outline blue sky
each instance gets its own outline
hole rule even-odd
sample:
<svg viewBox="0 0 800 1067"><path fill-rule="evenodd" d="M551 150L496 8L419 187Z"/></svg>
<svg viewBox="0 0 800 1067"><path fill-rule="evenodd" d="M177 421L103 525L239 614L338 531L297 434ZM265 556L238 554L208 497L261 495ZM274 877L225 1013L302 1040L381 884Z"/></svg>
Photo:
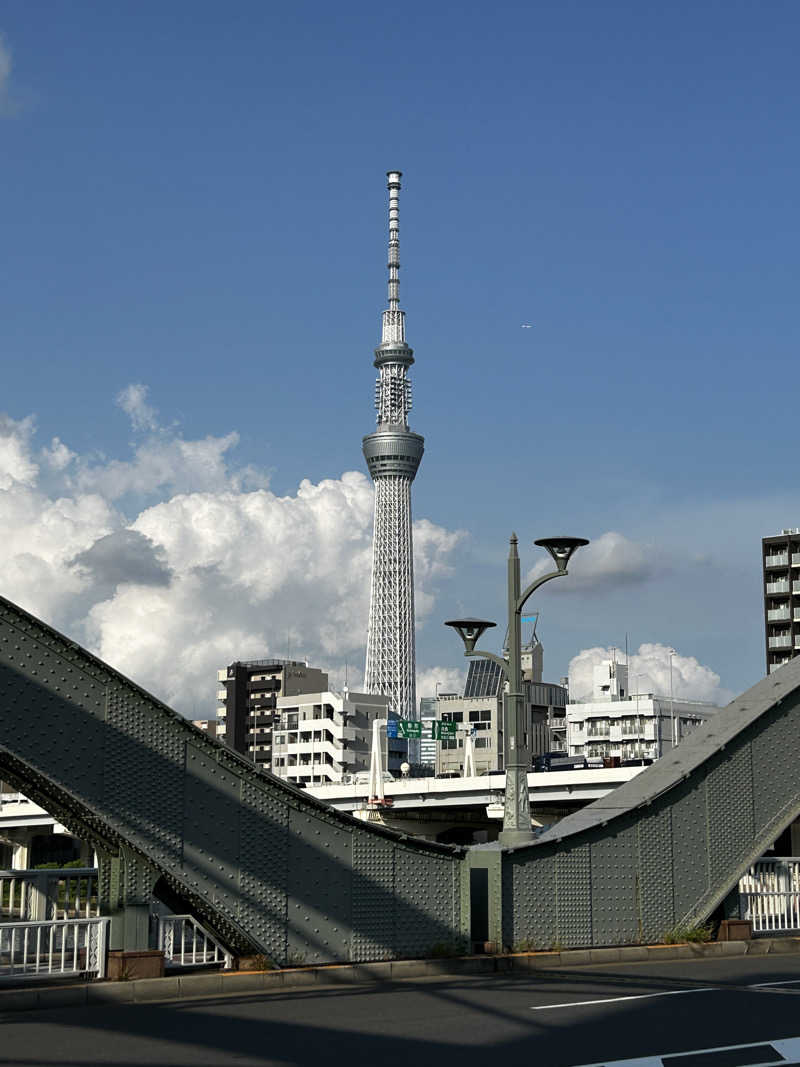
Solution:
<svg viewBox="0 0 800 1067"><path fill-rule="evenodd" d="M415 354L413 428L425 435L427 450L414 491L415 514L445 531L467 531L430 578L431 609L418 633L418 659L426 668L459 666L452 639L438 624L454 610L502 618L506 537L516 528L523 546L548 533L620 534L610 565L540 597L546 674L555 680L581 648L647 642L670 644L719 673L724 687L737 692L764 674L758 539L800 521L790 427L796 423L798 86L799 7L792 2L407 4L403 6L235 3L32 4L8 0L0 17L10 72L0 84L4 281L0 296L5 411L13 421L35 415L39 447L57 435L78 457L108 464L131 457L132 425L115 399L131 382L145 384L163 436L190 441L240 435L225 453L234 468L253 467L279 497L292 497L303 478L315 483L363 468L359 439L373 427L371 358L385 301L386 169L401 168L401 297ZM129 522L179 489L162 482L116 500L116 514Z"/></svg>

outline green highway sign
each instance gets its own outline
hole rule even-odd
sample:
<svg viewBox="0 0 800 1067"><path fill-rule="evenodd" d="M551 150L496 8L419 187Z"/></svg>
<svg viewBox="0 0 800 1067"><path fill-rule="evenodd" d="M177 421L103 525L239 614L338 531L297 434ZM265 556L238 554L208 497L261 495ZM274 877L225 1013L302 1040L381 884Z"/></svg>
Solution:
<svg viewBox="0 0 800 1067"><path fill-rule="evenodd" d="M455 739L457 735L457 726L455 722L433 720L425 723L419 720L391 720L387 727L387 736L398 737L404 739L421 739L444 740Z"/></svg>
<svg viewBox="0 0 800 1067"><path fill-rule="evenodd" d="M455 722L443 721L433 721L431 724L431 739L438 740L453 739L456 737L457 725Z"/></svg>

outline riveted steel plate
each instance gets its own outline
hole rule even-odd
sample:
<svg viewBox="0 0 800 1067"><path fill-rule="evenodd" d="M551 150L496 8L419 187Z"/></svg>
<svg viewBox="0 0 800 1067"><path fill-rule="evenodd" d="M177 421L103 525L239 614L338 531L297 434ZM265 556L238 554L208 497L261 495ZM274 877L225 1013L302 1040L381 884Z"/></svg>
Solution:
<svg viewBox="0 0 800 1067"><path fill-rule="evenodd" d="M288 955L288 963L321 963L349 958L352 923L352 833L308 812L291 809L289 813L289 864L287 873Z"/></svg>

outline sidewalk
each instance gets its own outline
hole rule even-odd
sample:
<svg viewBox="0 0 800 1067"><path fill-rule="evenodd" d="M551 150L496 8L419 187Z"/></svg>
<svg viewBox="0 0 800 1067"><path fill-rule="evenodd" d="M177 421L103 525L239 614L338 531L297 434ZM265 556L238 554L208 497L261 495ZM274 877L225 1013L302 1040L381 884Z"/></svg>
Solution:
<svg viewBox="0 0 800 1067"><path fill-rule="evenodd" d="M787 937L695 944L640 946L462 957L306 967L279 970L210 972L113 982L90 982L44 986L33 984L12 988L0 988L0 1015L6 1012L79 1006L165 1001L299 989L318 986L391 982L428 977L495 973L523 975L532 971L592 965L697 958L715 958L731 956L800 954L800 938Z"/></svg>

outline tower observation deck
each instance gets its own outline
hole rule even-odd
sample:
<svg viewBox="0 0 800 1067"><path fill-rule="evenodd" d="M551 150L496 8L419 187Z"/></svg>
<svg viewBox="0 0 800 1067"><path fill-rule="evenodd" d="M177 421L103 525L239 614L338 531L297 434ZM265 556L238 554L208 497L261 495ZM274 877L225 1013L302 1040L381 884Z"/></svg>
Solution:
<svg viewBox="0 0 800 1067"><path fill-rule="evenodd" d="M375 350L377 429L363 438L363 451L375 488L373 559L365 677L365 692L388 695L390 709L405 718L415 717L415 635L411 487L424 451L424 438L408 429L408 414L412 406L409 370L414 361L412 349L406 344L404 313L399 306L399 198L401 171L391 171L387 174L389 195L388 309L383 312L381 342Z"/></svg>

